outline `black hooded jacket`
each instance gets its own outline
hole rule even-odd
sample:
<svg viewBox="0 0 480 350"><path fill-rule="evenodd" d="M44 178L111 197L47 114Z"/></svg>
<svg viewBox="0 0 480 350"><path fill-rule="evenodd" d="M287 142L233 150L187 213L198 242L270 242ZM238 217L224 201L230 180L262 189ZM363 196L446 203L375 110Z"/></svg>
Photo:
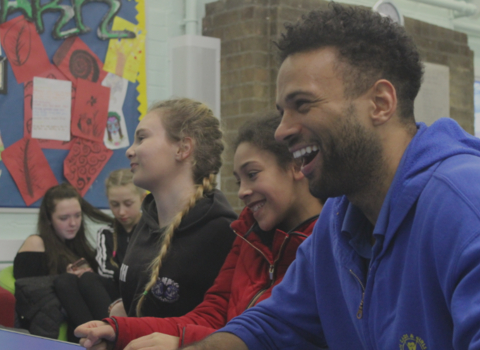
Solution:
<svg viewBox="0 0 480 350"><path fill-rule="evenodd" d="M229 225L237 216L221 192L216 190L208 196L198 201L183 219L179 227L174 234L170 248L162 264L157 282L147 295L142 308L142 316L167 317L181 316L192 310L203 300L204 294L213 283L233 243L235 236ZM156 204L153 197L150 193L144 200L142 206L143 214L131 237L123 263L120 270L120 288L125 309L129 316L136 316L136 306L145 286L150 279L149 263L159 254L163 230L159 228Z"/></svg>

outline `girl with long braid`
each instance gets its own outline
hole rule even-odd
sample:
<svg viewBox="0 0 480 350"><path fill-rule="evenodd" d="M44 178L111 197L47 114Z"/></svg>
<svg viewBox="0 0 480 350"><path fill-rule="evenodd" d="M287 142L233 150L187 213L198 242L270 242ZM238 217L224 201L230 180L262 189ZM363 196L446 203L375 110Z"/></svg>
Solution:
<svg viewBox="0 0 480 350"><path fill-rule="evenodd" d="M142 206L142 216L131 238L120 272L120 287L125 313L129 316L154 316L158 317L179 316L191 310L202 301L204 293L213 283L233 243L234 235L229 226L236 216L223 194L216 189L216 177L221 165L221 155L224 147L218 121L206 105L189 99L178 99L164 101L153 105L137 127L134 144L125 152L131 163L134 184L151 192L144 200Z"/></svg>

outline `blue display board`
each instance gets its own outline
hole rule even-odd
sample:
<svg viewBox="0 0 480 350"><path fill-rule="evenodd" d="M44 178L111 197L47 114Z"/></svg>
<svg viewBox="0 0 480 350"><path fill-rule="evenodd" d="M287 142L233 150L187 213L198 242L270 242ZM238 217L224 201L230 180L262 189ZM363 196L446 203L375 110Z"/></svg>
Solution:
<svg viewBox="0 0 480 350"><path fill-rule="evenodd" d="M7 63L7 94L0 94L0 130L5 149L23 137L24 91L23 83L18 85L9 62ZM104 62L110 40L101 40L97 35L97 29L111 8L106 4L100 1L92 1L85 4L81 9L84 24L91 29L90 33L78 35L100 59ZM126 148L115 150L112 156L97 178L83 197L93 205L100 208L108 208L108 203L105 195L104 182L109 173L116 169L129 167L129 162L125 155ZM0 207L17 208L25 208L26 205L12 177L9 173L4 163L0 161ZM136 84L129 82L123 108L129 139L132 140L139 117ZM45 12L42 17L46 29L40 36L51 62L54 55L58 48L65 40L55 40L52 35L55 23L59 20L60 12ZM63 162L69 151L65 150L42 149L55 176L59 183L66 182L63 172ZM137 13L135 7L135 1L123 0L117 16L136 24L135 17ZM68 29L76 26L73 18L63 29ZM22 13L14 12L8 16L7 20L14 18ZM41 200L39 200L29 207L39 207ZM63 1L67 5L71 5L71 0ZM49 1L41 1L45 4Z"/></svg>

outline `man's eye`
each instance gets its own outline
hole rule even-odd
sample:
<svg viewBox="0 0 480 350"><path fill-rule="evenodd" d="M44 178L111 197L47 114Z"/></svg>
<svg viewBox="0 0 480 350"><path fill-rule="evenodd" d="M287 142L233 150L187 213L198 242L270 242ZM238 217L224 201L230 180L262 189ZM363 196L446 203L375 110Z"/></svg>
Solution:
<svg viewBox="0 0 480 350"><path fill-rule="evenodd" d="M297 110L299 110L303 108L308 107L308 104L309 102L305 100L297 100L295 103Z"/></svg>
<svg viewBox="0 0 480 350"><path fill-rule="evenodd" d="M249 172L248 174L248 178L251 179L255 178L258 173L259 172L255 171L253 172Z"/></svg>

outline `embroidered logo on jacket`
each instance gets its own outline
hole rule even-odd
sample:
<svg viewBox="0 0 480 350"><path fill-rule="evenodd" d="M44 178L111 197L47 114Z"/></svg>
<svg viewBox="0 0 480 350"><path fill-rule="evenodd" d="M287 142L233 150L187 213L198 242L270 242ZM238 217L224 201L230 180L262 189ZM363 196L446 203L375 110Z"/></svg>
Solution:
<svg viewBox="0 0 480 350"><path fill-rule="evenodd" d="M415 337L413 334L407 335L409 334L404 334L400 340L399 350L426 350L427 348L426 344L425 343L422 338L418 337L419 336Z"/></svg>
<svg viewBox="0 0 480 350"><path fill-rule="evenodd" d="M173 280L169 278L165 277L158 277L156 284L152 287L152 292L155 297L163 302L173 303L179 299L179 284Z"/></svg>

